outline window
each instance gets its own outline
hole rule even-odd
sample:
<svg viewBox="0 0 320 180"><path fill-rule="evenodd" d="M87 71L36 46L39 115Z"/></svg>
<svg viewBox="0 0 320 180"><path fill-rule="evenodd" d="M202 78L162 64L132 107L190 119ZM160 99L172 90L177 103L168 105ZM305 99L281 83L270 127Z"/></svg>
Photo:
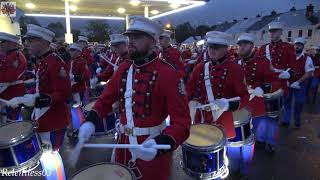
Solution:
<svg viewBox="0 0 320 180"><path fill-rule="evenodd" d="M290 31L288 31L288 37L289 39L292 35L292 32Z"/></svg>
<svg viewBox="0 0 320 180"><path fill-rule="evenodd" d="M312 37L312 29L309 29L308 32L308 37Z"/></svg>
<svg viewBox="0 0 320 180"><path fill-rule="evenodd" d="M303 33L303 30L299 30L299 37L302 37Z"/></svg>

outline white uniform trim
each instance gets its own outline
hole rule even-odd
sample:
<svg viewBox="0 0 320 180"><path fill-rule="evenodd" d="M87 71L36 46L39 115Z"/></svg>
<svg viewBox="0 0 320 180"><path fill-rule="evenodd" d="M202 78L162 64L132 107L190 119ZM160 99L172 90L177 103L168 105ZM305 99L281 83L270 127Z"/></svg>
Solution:
<svg viewBox="0 0 320 180"><path fill-rule="evenodd" d="M265 54L267 59L270 61L271 61L271 55L270 50L270 46L269 43L266 47L266 52L265 50L266 54Z"/></svg>

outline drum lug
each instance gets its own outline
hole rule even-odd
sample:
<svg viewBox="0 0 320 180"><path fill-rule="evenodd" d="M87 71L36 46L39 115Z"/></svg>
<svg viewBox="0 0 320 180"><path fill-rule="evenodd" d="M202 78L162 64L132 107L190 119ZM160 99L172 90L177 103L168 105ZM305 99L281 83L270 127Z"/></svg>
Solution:
<svg viewBox="0 0 320 180"><path fill-rule="evenodd" d="M136 178L137 179L141 179L143 176L141 172L138 167L137 167L135 162L130 160L128 163L128 168L135 174Z"/></svg>

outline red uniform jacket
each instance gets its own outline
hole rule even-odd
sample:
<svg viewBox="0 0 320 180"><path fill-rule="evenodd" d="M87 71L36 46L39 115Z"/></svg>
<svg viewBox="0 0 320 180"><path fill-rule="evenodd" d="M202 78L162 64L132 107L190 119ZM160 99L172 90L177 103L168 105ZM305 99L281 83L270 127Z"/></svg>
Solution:
<svg viewBox="0 0 320 180"><path fill-rule="evenodd" d="M111 78L114 73L114 67L110 64L109 63L107 67L106 65L106 69L103 72L98 75L99 80L106 82ZM113 57L115 58L111 59L112 63L119 66L125 61L129 59L129 58L128 54L124 54L126 55L120 56L118 57L114 55Z"/></svg>
<svg viewBox="0 0 320 180"><path fill-rule="evenodd" d="M89 82L90 76L90 71L83 57L79 56L71 61L67 64L67 68L68 72L70 72L71 64L72 62L72 74L75 76L81 75L81 81L73 85L72 86L72 93L76 93L80 92L82 93L86 91L87 87L86 84L88 80Z"/></svg>
<svg viewBox="0 0 320 180"><path fill-rule="evenodd" d="M94 59L92 55L91 54L91 50L89 48L85 47L85 49L84 47L81 53L81 56L85 58L83 59L85 59L87 64L89 65L93 64Z"/></svg>
<svg viewBox="0 0 320 180"><path fill-rule="evenodd" d="M259 56L258 53L253 53L253 56L249 58L244 60L242 59L238 61L238 64L240 64L245 72L245 77L247 86L251 86L252 89L255 89L256 87L260 87L265 83L271 84L271 92L274 92L278 90L281 86L280 81L278 81L278 74L274 72L271 68L270 63L268 60L263 57ZM262 97L255 97L249 102L251 111L253 117L262 116L266 115L266 111L264 100Z"/></svg>
<svg viewBox="0 0 320 180"><path fill-rule="evenodd" d="M305 73L305 66L307 59L309 56L305 54L301 56L300 57L297 61L296 59L292 65L292 68L294 72L294 76L289 79L290 84L300 79Z"/></svg>
<svg viewBox="0 0 320 180"><path fill-rule="evenodd" d="M0 83L11 83L15 82L19 80L23 80L23 76L26 70L27 62L25 57L22 52L16 49L10 51L5 55L4 59L0 59ZM15 97L19 96L23 96L26 92L25 87L23 82L15 85L12 85L7 88L1 93L0 94L0 98L8 100Z"/></svg>
<svg viewBox="0 0 320 180"><path fill-rule="evenodd" d="M179 51L175 48L170 45L169 47L164 49L162 53L163 59L168 62L176 68L179 72L182 78L183 77L185 76L185 67L183 62Z"/></svg>
<svg viewBox="0 0 320 180"><path fill-rule="evenodd" d="M314 77L320 77L320 55L314 55L316 56L312 56L313 63L315 67Z"/></svg>
<svg viewBox="0 0 320 180"><path fill-rule="evenodd" d="M70 81L69 76L66 69L66 65L60 57L54 53L48 52L39 59L40 60L37 64L36 68L36 72L38 72L39 80L39 93L43 93L49 95L51 98L51 103L50 108L38 121L39 125L38 132L47 132L65 128L68 126L70 119L70 114L69 109L67 105L67 100L71 95L71 85Z"/></svg>
<svg viewBox="0 0 320 180"><path fill-rule="evenodd" d="M240 104L240 108L245 107L248 103L248 96L247 87L245 81L244 72L240 66L235 61L230 55L227 55L222 63L214 66L210 63L211 82L213 89L212 89L215 99L226 98L231 98L239 96L241 99ZM204 77L204 67L205 63L201 61L195 68L187 85L187 89L189 100L196 100L202 104L209 104L206 91ZM232 112L224 112L217 121L216 123L221 125L225 128L226 132L227 138L235 137L234 121L233 120ZM213 120L211 112L203 111L205 123L212 124ZM201 123L201 115L199 111L197 111L195 119L197 123Z"/></svg>
<svg viewBox="0 0 320 180"><path fill-rule="evenodd" d="M102 69L106 69L110 64L103 59L101 58L99 58L99 62L100 66ZM115 54L109 51L106 53L106 56L112 61L110 62L114 62L116 58L117 58Z"/></svg>
<svg viewBox="0 0 320 180"><path fill-rule="evenodd" d="M170 126L167 126L163 133L172 137L176 143L176 148L185 141L189 134L189 130L191 122L190 119L186 93L183 82L178 73L172 66L156 57L155 59L141 66L133 65L134 72L133 83L133 111L134 115L133 118L135 126L140 128L160 125L169 114L170 116ZM132 63L131 61L125 61L111 78L103 93L96 102L93 109L98 113L100 117L105 117L108 113L112 111L112 104L118 100L120 103L120 120L121 124L127 124L125 112L124 94L126 90L126 81L128 70ZM163 180L168 179L170 170L170 160L172 153L167 153L149 162L143 161L139 159L135 162L137 166L143 174L142 180L148 180L152 179L159 180ZM116 149L116 162L126 165L131 158L131 154L128 150L120 149ZM129 143L128 136L122 134L120 137L120 144ZM143 143L147 136L138 136L138 144Z"/></svg>
<svg viewBox="0 0 320 180"><path fill-rule="evenodd" d="M270 43L266 44L261 47L259 52L260 54L260 56L267 58L266 55L266 48L268 44L269 46L270 53L271 59L271 63L274 68L285 70L289 68L291 68L292 63L295 61L296 57L295 53L295 49L293 45L286 42L285 42L279 41L281 42L274 43ZM286 94L288 93L288 87L287 80L280 80L282 85L281 85Z"/></svg>
<svg viewBox="0 0 320 180"><path fill-rule="evenodd" d="M181 58L184 60L189 59L192 57L192 53L190 49L186 49L188 50L184 50L181 54Z"/></svg>

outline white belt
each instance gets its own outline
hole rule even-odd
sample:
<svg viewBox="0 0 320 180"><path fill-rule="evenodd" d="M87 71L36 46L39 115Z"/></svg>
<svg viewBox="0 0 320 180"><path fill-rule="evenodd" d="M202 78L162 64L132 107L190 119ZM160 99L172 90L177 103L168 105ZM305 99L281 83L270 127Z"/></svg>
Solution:
<svg viewBox="0 0 320 180"><path fill-rule="evenodd" d="M158 134L162 132L166 127L166 125L165 120L163 123L157 126L151 127L142 128L136 127L130 128L125 125L119 124L117 126L117 131L123 134L123 133L128 136L140 136L149 135Z"/></svg>

